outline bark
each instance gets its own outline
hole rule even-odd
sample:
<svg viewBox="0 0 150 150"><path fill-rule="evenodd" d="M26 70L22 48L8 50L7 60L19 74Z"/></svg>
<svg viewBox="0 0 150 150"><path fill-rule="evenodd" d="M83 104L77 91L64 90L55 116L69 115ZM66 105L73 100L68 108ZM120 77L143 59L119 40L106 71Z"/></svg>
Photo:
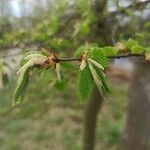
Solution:
<svg viewBox="0 0 150 150"><path fill-rule="evenodd" d="M93 91L93 93L91 99L87 105L85 110L84 117L84 134L83 149L86 150L94 150L95 140L95 133L97 118L98 112L101 107L103 102L103 98L101 97L99 92L97 88L95 87Z"/></svg>
<svg viewBox="0 0 150 150"><path fill-rule="evenodd" d="M86 106L84 114L84 124L83 141L83 150L94 150L95 142L95 133L96 129L97 117L99 111L102 106L103 102L103 99L99 92L97 88L95 87L93 91L93 95L92 95L90 100ZM96 39L101 40L104 45L109 43L110 45L110 37L112 37L107 35L109 34L106 34L106 30L107 32L109 28L107 22L105 25L104 17L103 19L105 8L106 10L107 1L103 0L93 0L95 1L91 1L91 6L96 17L97 17L96 27L97 28L93 30L94 38L92 39ZM110 33L109 31L108 33Z"/></svg>
<svg viewBox="0 0 150 150"><path fill-rule="evenodd" d="M150 150L150 65L148 64L147 64L136 62L136 66L133 78L129 91L129 99L127 115L127 121L125 130L124 147L125 150Z"/></svg>

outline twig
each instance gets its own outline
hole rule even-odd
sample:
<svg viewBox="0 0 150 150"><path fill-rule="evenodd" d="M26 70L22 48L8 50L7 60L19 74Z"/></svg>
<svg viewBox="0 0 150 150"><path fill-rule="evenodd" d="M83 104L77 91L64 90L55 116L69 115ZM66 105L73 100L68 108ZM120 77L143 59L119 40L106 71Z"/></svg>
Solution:
<svg viewBox="0 0 150 150"><path fill-rule="evenodd" d="M80 63L81 59L82 58L60 58L55 61L59 62L72 61L79 61Z"/></svg>
<svg viewBox="0 0 150 150"><path fill-rule="evenodd" d="M142 54L123 54L121 55L113 56L109 56L106 58L113 59L118 59L123 58L136 57L143 57L146 55ZM79 61L80 63L81 59L82 58L56 58L58 59L54 60L56 63L68 61Z"/></svg>
<svg viewBox="0 0 150 150"><path fill-rule="evenodd" d="M142 54L121 54L123 55L111 56L110 56L106 58L115 59L125 58L132 57L144 57L146 55Z"/></svg>

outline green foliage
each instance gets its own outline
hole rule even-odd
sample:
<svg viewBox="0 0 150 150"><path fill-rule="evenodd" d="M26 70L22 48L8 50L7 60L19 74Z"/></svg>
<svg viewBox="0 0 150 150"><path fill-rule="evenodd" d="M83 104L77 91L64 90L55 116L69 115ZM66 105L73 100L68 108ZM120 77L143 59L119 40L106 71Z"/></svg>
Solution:
<svg viewBox="0 0 150 150"><path fill-rule="evenodd" d="M101 48L97 47L92 47L90 50L90 58L94 60L103 66L104 68L108 66L108 60Z"/></svg>
<svg viewBox="0 0 150 150"><path fill-rule="evenodd" d="M33 67L40 66L44 65L46 60L47 60L47 58L49 57L45 56L45 53L37 52L33 52L31 53L27 53L23 59L21 61L21 67L19 71L18 70L19 78L17 82L17 85L14 93L13 104L13 105L17 104L21 102L24 96L24 90L26 89L29 78L29 75L30 71ZM49 65L51 65L50 63Z"/></svg>
<svg viewBox="0 0 150 150"><path fill-rule="evenodd" d="M129 51L133 54L141 54L145 52L147 52L148 48L146 46L144 47L139 44L138 41L131 39L129 39L126 43L125 41L125 45L128 51Z"/></svg>
<svg viewBox="0 0 150 150"><path fill-rule="evenodd" d="M132 39L129 39L125 44L126 46L129 50L134 46L139 45L137 41Z"/></svg>
<svg viewBox="0 0 150 150"><path fill-rule="evenodd" d="M107 47L103 47L102 49L104 53L107 57L111 56L115 56L117 54L118 50L117 48L109 46L105 46Z"/></svg>
<svg viewBox="0 0 150 150"><path fill-rule="evenodd" d="M80 56L85 50L85 46L81 46L75 51L74 55L76 56Z"/></svg>
<svg viewBox="0 0 150 150"><path fill-rule="evenodd" d="M102 96L103 96L103 92L102 83L99 76L91 63L89 63L89 67L94 81L96 86L97 86L98 89Z"/></svg>
<svg viewBox="0 0 150 150"><path fill-rule="evenodd" d="M79 57L78 59L72 59L75 60L80 60L80 69L78 77L77 88L78 94L82 102L88 99L91 93L93 85L93 80L94 82L100 92L101 95L104 96L108 93L111 93L111 91L104 72L105 69L108 65L108 58L111 56L117 56L117 53L121 51L122 49L126 49L126 47L128 51L130 50L131 54L143 54L143 52L147 52L145 54L145 60L150 61L149 49L148 48L144 48L138 44L138 42L134 40L130 39L125 43L125 46L122 42L118 45L113 47L111 46L107 46L102 48L93 46L82 46L78 48L75 54L75 55ZM59 90L64 90L66 85L65 81L61 81L62 77L62 73L61 68L59 64L59 58L57 58L58 62L55 62L54 59L56 59L55 55L52 53L48 52L43 49L42 51L34 51L26 54L21 61L21 67L19 71L18 72L20 75L19 79L17 83L17 87L14 96L14 102L18 102L22 98L23 90L26 87L28 78L29 71L26 70L33 70L34 67L42 69L46 69L50 67L50 66L54 66L57 76L57 81L52 81L52 83L53 87ZM64 62L64 66L62 63L62 66L68 70L69 70L75 67L70 66L69 69ZM61 61L65 61L65 59L63 60ZM71 60L70 58L69 61Z"/></svg>
<svg viewBox="0 0 150 150"><path fill-rule="evenodd" d="M13 102L13 106L16 104L20 103L22 101L24 94L24 92L27 86L29 79L29 68L25 68L20 74L19 79L18 79L16 88L14 94Z"/></svg>
<svg viewBox="0 0 150 150"><path fill-rule="evenodd" d="M97 72L97 73L99 76L102 82L102 88L104 93L111 93L110 87L106 79L106 74L105 76L104 72L101 72L103 71L97 68L95 68Z"/></svg>
<svg viewBox="0 0 150 150"><path fill-rule="evenodd" d="M78 94L82 102L83 101L84 101L88 99L91 94L92 88L93 86L93 82L91 74L88 67L84 68L84 69L79 71L77 83L77 88Z"/></svg>
<svg viewBox="0 0 150 150"><path fill-rule="evenodd" d="M20 61L20 67L21 67L29 61L27 60L29 60L35 57L42 57L44 54L44 56L48 56L49 55L48 52L43 50L44 51L33 51L27 52L24 56Z"/></svg>
<svg viewBox="0 0 150 150"><path fill-rule="evenodd" d="M139 45L134 45L136 46L132 46L131 49L131 53L135 54L139 54L143 52L144 50L144 48L143 47Z"/></svg>
<svg viewBox="0 0 150 150"><path fill-rule="evenodd" d="M91 79L92 77L92 79L99 90L102 96L103 95L106 93L110 93L110 89L107 82L105 78L106 78L105 74L103 73L104 69L104 67L107 67L107 58L101 49L97 47L91 47L87 52L87 50L83 53L81 62L80 67L80 71L78 79L78 92L81 100L87 99L91 90L89 89L93 88L89 86L92 85L87 82L90 82L91 84ZM87 75L90 76L89 80L87 76Z"/></svg>

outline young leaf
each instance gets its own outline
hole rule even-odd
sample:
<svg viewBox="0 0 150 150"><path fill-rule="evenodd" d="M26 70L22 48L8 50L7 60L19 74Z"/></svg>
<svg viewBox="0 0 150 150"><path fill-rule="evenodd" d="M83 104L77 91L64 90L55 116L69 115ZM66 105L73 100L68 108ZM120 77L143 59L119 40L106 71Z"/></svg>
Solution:
<svg viewBox="0 0 150 150"><path fill-rule="evenodd" d="M25 60L28 60L32 59L36 57L36 58L47 57L43 55L38 53L34 53L36 54L31 54L24 57Z"/></svg>
<svg viewBox="0 0 150 150"><path fill-rule="evenodd" d="M128 49L131 49L133 46L138 45L138 42L132 39L129 39L125 44Z"/></svg>
<svg viewBox="0 0 150 150"><path fill-rule="evenodd" d="M43 56L39 57L35 57L31 59L20 68L20 69L17 73L18 75L21 71L22 73L22 70L26 70L28 68L33 66L34 65L39 64L37 65L42 65L47 59L47 57L46 56Z"/></svg>
<svg viewBox="0 0 150 150"><path fill-rule="evenodd" d="M47 57L48 55L49 54L43 51L32 51L27 53L26 53L24 57L22 58L20 62L20 66L22 66L28 62L28 60L32 59L36 57L38 58L41 57Z"/></svg>
<svg viewBox="0 0 150 150"><path fill-rule="evenodd" d="M84 69L79 71L77 83L77 88L78 94L82 102L83 101L84 101L88 99L91 94L92 89L93 85L93 82L91 74L88 67L87 67Z"/></svg>
<svg viewBox="0 0 150 150"><path fill-rule="evenodd" d="M20 74L19 78L17 82L17 84L14 94L13 102L13 106L18 103L21 102L23 94L24 94L24 90L26 89L28 83L29 77L29 68L25 68Z"/></svg>
<svg viewBox="0 0 150 150"><path fill-rule="evenodd" d="M104 68L108 66L108 60L101 48L95 47L94 47L90 49L90 58L94 60L103 66Z"/></svg>
<svg viewBox="0 0 150 150"><path fill-rule="evenodd" d="M85 51L86 47L85 46L81 46L75 51L74 56L78 57L79 56Z"/></svg>
<svg viewBox="0 0 150 150"><path fill-rule="evenodd" d="M131 48L131 52L134 54L139 54L143 52L144 50L144 48L143 47L139 45L136 45Z"/></svg>
<svg viewBox="0 0 150 150"><path fill-rule="evenodd" d="M111 93L111 91L108 83L106 79L106 76L103 71L97 68L95 68L97 72L97 73L99 76L102 82L102 85L104 93Z"/></svg>
<svg viewBox="0 0 150 150"><path fill-rule="evenodd" d="M88 61L92 63L93 65L102 70L104 70L103 66L95 61L89 58Z"/></svg>
<svg viewBox="0 0 150 150"><path fill-rule="evenodd" d="M95 82L95 84L97 87L102 96L103 96L103 92L102 85L101 81L95 69L91 63L89 63L89 67L92 75Z"/></svg>
<svg viewBox="0 0 150 150"><path fill-rule="evenodd" d="M117 48L109 46L105 46L107 47L103 47L102 49L104 53L107 57L109 56L113 56L117 54L118 50Z"/></svg>

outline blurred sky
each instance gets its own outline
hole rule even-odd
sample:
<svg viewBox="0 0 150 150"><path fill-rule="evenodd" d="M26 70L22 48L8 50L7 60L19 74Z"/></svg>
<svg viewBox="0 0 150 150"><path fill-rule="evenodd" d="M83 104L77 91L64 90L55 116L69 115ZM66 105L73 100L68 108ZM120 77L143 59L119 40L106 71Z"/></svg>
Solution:
<svg viewBox="0 0 150 150"><path fill-rule="evenodd" d="M22 1L22 0L12 0L10 1L12 10L12 15L17 17L21 17L21 10L20 5ZM38 2L35 0L23 0L23 3L24 3L23 5L25 4L25 6L24 6L28 11L27 15L31 13L32 11L32 5L34 5ZM109 11L114 11L116 8L114 3L113 3L114 1L109 0L108 3L108 7ZM127 6L132 2L128 0L122 0L122 2L121 0L119 4L120 6L121 7L125 7ZM40 3L44 6L46 6L46 2L45 0L41 0L39 1L43 3ZM55 2L55 0L50 0L50 2ZM146 1L144 0L139 0L142 1Z"/></svg>
<svg viewBox="0 0 150 150"><path fill-rule="evenodd" d="M12 11L14 15L14 16L19 17L20 17L20 9L19 5L18 0L12 0L11 3L13 11Z"/></svg>

